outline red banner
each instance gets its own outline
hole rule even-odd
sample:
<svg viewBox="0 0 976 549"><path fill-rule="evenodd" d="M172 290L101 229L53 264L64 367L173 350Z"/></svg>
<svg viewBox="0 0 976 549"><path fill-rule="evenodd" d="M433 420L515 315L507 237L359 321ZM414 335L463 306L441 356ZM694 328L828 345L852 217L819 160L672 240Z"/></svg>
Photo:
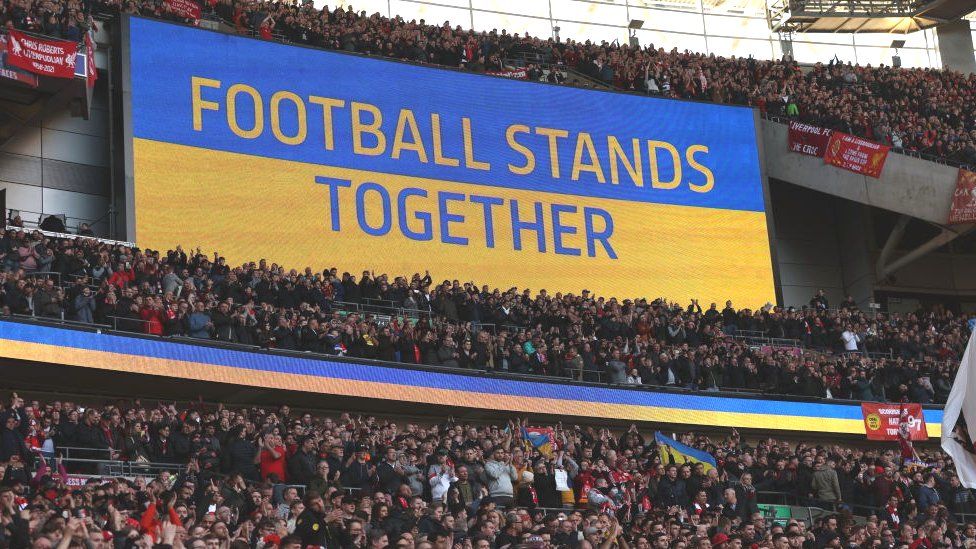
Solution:
<svg viewBox="0 0 976 549"><path fill-rule="evenodd" d="M872 440L899 441L899 429L905 429L911 440L928 440L928 435L921 404L875 403L862 403L861 405L867 439Z"/></svg>
<svg viewBox="0 0 976 549"><path fill-rule="evenodd" d="M6 61L7 55L7 39L6 35L0 35L0 78L10 79L35 88L39 85L38 77L34 74L20 69L11 67Z"/></svg>
<svg viewBox="0 0 976 549"><path fill-rule="evenodd" d="M821 158L824 156L832 130L822 128L794 121L790 121L788 135L788 145L791 152L799 153Z"/></svg>
<svg viewBox="0 0 976 549"><path fill-rule="evenodd" d="M948 224L969 223L976 222L976 173L960 168L958 172L956 187L950 207L950 211L948 220Z"/></svg>
<svg viewBox="0 0 976 549"><path fill-rule="evenodd" d="M7 53L7 62L11 65L41 75L60 78L75 78L75 63L77 52L77 46L76 42L30 36L16 30L11 29L8 36Z"/></svg>
<svg viewBox="0 0 976 549"><path fill-rule="evenodd" d="M179 17L187 19L200 19L201 10L200 6L193 0L165 0L164 4L171 12Z"/></svg>
<svg viewBox="0 0 976 549"><path fill-rule="evenodd" d="M889 149L889 147L841 132L833 132L830 138L824 158L826 163L857 173L876 178L880 177Z"/></svg>
<svg viewBox="0 0 976 549"><path fill-rule="evenodd" d="M91 31L85 33L86 67L87 86L90 88L94 86L97 79L97 69L95 59L95 48L91 36Z"/></svg>

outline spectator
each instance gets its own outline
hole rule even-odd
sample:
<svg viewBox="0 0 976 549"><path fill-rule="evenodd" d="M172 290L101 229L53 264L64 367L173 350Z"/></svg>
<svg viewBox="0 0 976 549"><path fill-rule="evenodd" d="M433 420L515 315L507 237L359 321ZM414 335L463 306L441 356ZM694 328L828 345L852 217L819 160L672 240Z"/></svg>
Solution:
<svg viewBox="0 0 976 549"><path fill-rule="evenodd" d="M188 336L198 338L210 338L210 333L214 326L210 316L205 311L204 303L199 301L194 304L194 312L188 316Z"/></svg>
<svg viewBox="0 0 976 549"><path fill-rule="evenodd" d="M968 318L943 309L906 314L777 307L735 310L729 301L721 312L714 303L703 313L694 301L685 308L663 300L633 299L623 303L585 293L533 296L515 289L494 292L475 284L431 283L429 275L397 276L370 273L359 282L333 274L334 269L291 273L283 267L252 264L231 267L215 256L184 252L180 247L166 252L135 250L93 239L51 239L12 230L0 236L10 250L25 250L77 274L78 283L59 288L56 278L26 274L19 266L0 273L0 305L17 314L47 315L110 324L117 330L164 336L181 335L240 344L331 355L535 375L573 377L584 380L708 390L737 389L779 394L870 400L944 401L969 334ZM425 302L438 304L429 311L381 323L378 315L345 312L336 294L337 287L397 302L415 286ZM751 333L791 340L794 348L765 349L753 343ZM478 317L493 333L460 319ZM852 346L860 356L844 355ZM94 307L85 298L87 285Z"/></svg>
<svg viewBox="0 0 976 549"><path fill-rule="evenodd" d="M514 500L514 490L513 483L518 479L515 468L512 466L511 457L503 446L496 446L492 451L491 458L485 464L485 473L489 482L488 487L489 494L496 505L503 508L511 506Z"/></svg>
<svg viewBox="0 0 976 549"><path fill-rule="evenodd" d="M817 456L815 463L815 467L811 479L811 489L814 498L818 500L832 503L841 501L841 492L837 472L826 463L826 459L822 456Z"/></svg>
<svg viewBox="0 0 976 549"><path fill-rule="evenodd" d="M852 327L848 324L841 335L841 339L843 342L845 351L850 352L858 352L858 344L860 341L860 337L852 331Z"/></svg>
<svg viewBox="0 0 976 549"><path fill-rule="evenodd" d="M78 322L90 323L94 323L95 301L89 287L85 286L80 294L75 297L73 306L75 318Z"/></svg>

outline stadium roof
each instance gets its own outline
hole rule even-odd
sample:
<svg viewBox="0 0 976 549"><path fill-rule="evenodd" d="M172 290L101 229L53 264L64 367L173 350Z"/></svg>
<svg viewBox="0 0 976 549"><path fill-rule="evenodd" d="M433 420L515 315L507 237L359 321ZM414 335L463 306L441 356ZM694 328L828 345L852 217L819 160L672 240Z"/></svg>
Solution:
<svg viewBox="0 0 976 549"><path fill-rule="evenodd" d="M925 1L879 0L770 0L767 13L771 30L776 31L809 32L840 32L905 34L962 18L973 13L976 8L976 0L937 0Z"/></svg>

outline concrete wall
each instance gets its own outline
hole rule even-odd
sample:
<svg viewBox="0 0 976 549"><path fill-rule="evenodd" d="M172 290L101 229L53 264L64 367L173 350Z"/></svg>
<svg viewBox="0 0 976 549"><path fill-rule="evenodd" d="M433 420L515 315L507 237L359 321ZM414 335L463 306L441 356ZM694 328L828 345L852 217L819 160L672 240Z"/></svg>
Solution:
<svg viewBox="0 0 976 549"><path fill-rule="evenodd" d="M933 294L967 296L976 296L976 256L969 254L958 254L942 252L931 254L898 270L888 284L878 286L878 289L925 294ZM876 258L879 252L875 251L872 255Z"/></svg>
<svg viewBox="0 0 976 549"><path fill-rule="evenodd" d="M936 29L938 40L938 49L944 68L965 73L976 73L976 57L974 53L973 37L970 26L970 21L966 19L961 19L939 25Z"/></svg>
<svg viewBox="0 0 976 549"><path fill-rule="evenodd" d="M107 77L97 81L90 120L72 116L68 109L49 114L35 124L23 127L0 151L0 189L6 189L7 208L21 210L26 222L37 221L38 213L68 215L69 229L74 229L78 223L101 219L93 228L98 235L108 235L108 210L110 195L109 145L109 114L107 100Z"/></svg>
<svg viewBox="0 0 976 549"><path fill-rule="evenodd" d="M877 280L875 272L876 263L887 234L876 235L874 217L883 213L875 208L773 179L769 184L774 220L773 244L784 306L803 306L821 288L825 290L831 303L836 304L851 294L862 308L875 299L877 292L901 294L900 305L906 310L915 310L921 302L944 303L959 302L963 310L976 311L976 254L950 252L951 246L930 254L908 265L883 282ZM893 252L895 259L907 250L902 247ZM886 303L893 310L898 309L899 303ZM920 300L905 295L920 296Z"/></svg>
<svg viewBox="0 0 976 549"><path fill-rule="evenodd" d="M763 134L776 234L774 240L785 305L805 303L819 286L825 289L831 302L837 303L845 294L850 294L863 306L878 292L949 297L960 302L963 308L976 309L976 254L942 251L929 254L897 271L890 280L878 281L875 272L881 246L888 234L874 235L874 216L881 213L873 208L904 214L939 225L946 221L959 169L895 153L889 154L881 179L869 178L826 165L821 159L789 152L787 148L787 128L784 124L763 121ZM907 251L903 246L892 254L893 260Z"/></svg>
<svg viewBox="0 0 976 549"><path fill-rule="evenodd" d="M836 199L827 195L778 181L769 183L774 223L773 243L784 305L800 306L806 304L819 289L824 289L832 302L841 302L845 291L840 260L840 252L837 246L838 240L835 234L834 203Z"/></svg>
<svg viewBox="0 0 976 549"><path fill-rule="evenodd" d="M871 207L837 198L833 199L834 224L845 296L851 295L861 307L865 309L872 300L875 284L875 261L870 252L873 247L871 216Z"/></svg>
<svg viewBox="0 0 976 549"><path fill-rule="evenodd" d="M787 125L763 120L762 124L768 176L774 178L860 203L908 215L934 223L942 224L946 222L958 172L956 168L895 153L889 154L880 179L863 176L825 164L822 159L788 151L787 140Z"/></svg>

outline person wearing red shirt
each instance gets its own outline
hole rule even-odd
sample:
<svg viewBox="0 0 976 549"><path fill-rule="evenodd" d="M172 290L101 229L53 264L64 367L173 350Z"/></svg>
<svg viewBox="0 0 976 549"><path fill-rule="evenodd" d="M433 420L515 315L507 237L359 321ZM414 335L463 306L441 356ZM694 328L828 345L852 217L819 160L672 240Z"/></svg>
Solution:
<svg viewBox="0 0 976 549"><path fill-rule="evenodd" d="M135 280L135 272L129 262L126 262L124 269L116 270L109 279L108 283L117 287L122 288L126 287Z"/></svg>
<svg viewBox="0 0 976 549"><path fill-rule="evenodd" d="M272 31L275 25L274 19L269 15L264 20L260 25L259 32L261 39L266 40L272 40L273 36Z"/></svg>
<svg viewBox="0 0 976 549"><path fill-rule="evenodd" d="M163 325L164 317L161 305L161 301L158 298L155 300L148 299L140 311L140 317L143 321L143 329L145 333L155 335L163 335Z"/></svg>
<svg viewBox="0 0 976 549"><path fill-rule="evenodd" d="M280 436L275 434L268 434L259 440L261 449L255 456L255 464L259 466L262 480L268 480L269 476L273 474L277 476L279 482L283 483L287 480L286 471L286 449Z"/></svg>

